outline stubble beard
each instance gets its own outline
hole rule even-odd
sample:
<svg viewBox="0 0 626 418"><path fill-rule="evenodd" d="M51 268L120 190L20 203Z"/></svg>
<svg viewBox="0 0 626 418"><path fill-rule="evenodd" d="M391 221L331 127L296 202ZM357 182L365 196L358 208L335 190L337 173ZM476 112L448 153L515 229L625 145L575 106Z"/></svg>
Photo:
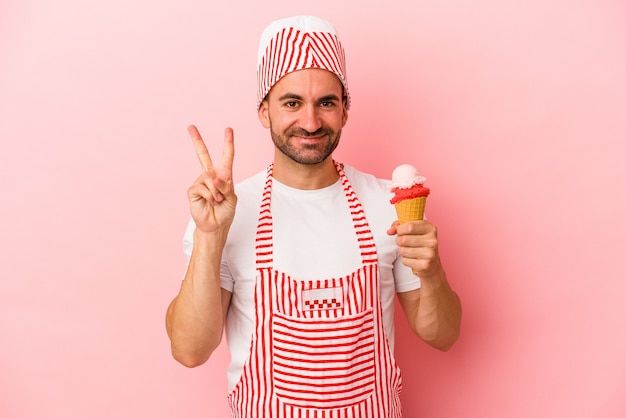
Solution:
<svg viewBox="0 0 626 418"><path fill-rule="evenodd" d="M276 133L270 123L270 128L271 136L275 146L286 156L292 160L300 164L311 165L322 163L331 155L338 145L341 134L341 130L335 132L330 129L323 127L312 133L302 129L296 128L289 129L284 134ZM321 143L313 144L305 144L300 148L295 147L290 140L293 136L304 137L317 137L323 135L330 140Z"/></svg>

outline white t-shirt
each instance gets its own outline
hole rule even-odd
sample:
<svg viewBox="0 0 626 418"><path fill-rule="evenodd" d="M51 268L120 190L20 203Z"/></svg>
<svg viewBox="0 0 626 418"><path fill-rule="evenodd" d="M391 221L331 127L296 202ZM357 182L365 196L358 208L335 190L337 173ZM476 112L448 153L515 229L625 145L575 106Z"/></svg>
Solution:
<svg viewBox="0 0 626 418"><path fill-rule="evenodd" d="M317 190L302 190L290 188L274 179L271 202L273 221L274 253L274 269L285 273L296 279L305 280L346 276L361 267L361 258L347 200L340 180L328 187ZM240 377L244 364L249 354L255 318L254 293L256 275L255 256L255 237L259 211L266 175L264 171L234 186L238 199L235 217L223 253L221 271L221 286L233 293L226 323L226 334L231 356L231 363L228 369L229 390L233 390ZM395 209L389 202L391 195L388 189L388 182L345 165L344 171L364 209L365 214L373 234L377 250L381 284L380 295L383 311L384 328L392 350L394 338L394 297L396 292L406 292L420 287L420 281L401 261L394 237L385 233L396 218ZM190 221L184 239L185 254L190 257L193 245L194 222Z"/></svg>

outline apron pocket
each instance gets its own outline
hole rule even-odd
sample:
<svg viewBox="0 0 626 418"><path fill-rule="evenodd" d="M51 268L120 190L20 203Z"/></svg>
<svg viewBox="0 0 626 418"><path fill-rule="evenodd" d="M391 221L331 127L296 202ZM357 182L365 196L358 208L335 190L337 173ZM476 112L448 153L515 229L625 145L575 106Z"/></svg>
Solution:
<svg viewBox="0 0 626 418"><path fill-rule="evenodd" d="M375 380L375 339L373 309L369 308L359 314L336 318L291 318L275 311L272 321L272 358L274 389L277 396L283 403L303 408L316 408L325 409L349 407L363 401L371 396Z"/></svg>

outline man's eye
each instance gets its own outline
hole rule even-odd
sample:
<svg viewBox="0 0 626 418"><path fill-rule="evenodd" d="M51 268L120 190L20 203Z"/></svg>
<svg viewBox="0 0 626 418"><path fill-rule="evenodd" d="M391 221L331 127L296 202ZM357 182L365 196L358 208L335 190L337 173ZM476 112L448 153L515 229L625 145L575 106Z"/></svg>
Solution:
<svg viewBox="0 0 626 418"><path fill-rule="evenodd" d="M287 101L289 102L285 102L285 106L291 108L295 108L297 106L297 102L295 101Z"/></svg>
<svg viewBox="0 0 626 418"><path fill-rule="evenodd" d="M325 107L326 108L334 106L334 102L328 101L324 101L326 102L321 102L321 107Z"/></svg>

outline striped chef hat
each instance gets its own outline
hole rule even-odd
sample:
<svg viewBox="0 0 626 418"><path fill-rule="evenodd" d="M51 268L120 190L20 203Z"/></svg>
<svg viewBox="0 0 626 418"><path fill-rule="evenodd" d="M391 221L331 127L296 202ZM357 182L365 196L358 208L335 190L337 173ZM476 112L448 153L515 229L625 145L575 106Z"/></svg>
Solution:
<svg viewBox="0 0 626 418"><path fill-rule="evenodd" d="M346 75L345 55L335 29L328 21L312 16L297 16L274 21L264 31L260 39L257 68L258 96L257 109L272 87L284 76L292 72L309 68L317 68L326 70L335 74L343 85L347 98L347 108L350 104Z"/></svg>

